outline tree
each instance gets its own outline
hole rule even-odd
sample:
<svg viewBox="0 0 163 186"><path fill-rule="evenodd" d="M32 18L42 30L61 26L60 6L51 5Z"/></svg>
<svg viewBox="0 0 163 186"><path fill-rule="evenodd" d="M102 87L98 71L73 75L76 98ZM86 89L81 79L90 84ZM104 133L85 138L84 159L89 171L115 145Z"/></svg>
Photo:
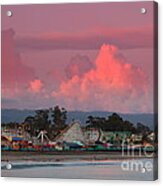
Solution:
<svg viewBox="0 0 163 186"><path fill-rule="evenodd" d="M124 122L122 118L116 113L114 113L110 116L109 116L106 122L105 129L107 131L123 131L124 129L124 127L123 122Z"/></svg>
<svg viewBox="0 0 163 186"><path fill-rule="evenodd" d="M55 128L59 129L63 129L65 127L66 123L67 116L67 112L65 108L60 108L59 106L55 106L55 107L51 109L51 114L52 112L51 116L52 116L53 123L55 126Z"/></svg>
<svg viewBox="0 0 163 186"><path fill-rule="evenodd" d="M26 117L23 123L24 129L25 131L29 132L32 137L35 133L35 118L33 116L29 116L27 117Z"/></svg>
<svg viewBox="0 0 163 186"><path fill-rule="evenodd" d="M49 110L47 109L43 110L37 110L35 111L36 113L35 117L36 127L38 130L48 130L49 128L50 121L49 120Z"/></svg>
<svg viewBox="0 0 163 186"><path fill-rule="evenodd" d="M117 113L113 113L112 115L108 117L108 120L111 122L115 122L118 123L116 122L120 123L124 121L123 120Z"/></svg>
<svg viewBox="0 0 163 186"><path fill-rule="evenodd" d="M130 131L134 133L136 132L136 129L134 125L130 122L126 120L126 121L123 122L123 131Z"/></svg>
<svg viewBox="0 0 163 186"><path fill-rule="evenodd" d="M102 117L98 117L88 116L88 118L86 122L88 125L88 127L101 128L103 128L106 122L106 118Z"/></svg>
<svg viewBox="0 0 163 186"><path fill-rule="evenodd" d="M141 123L137 123L137 125L136 129L137 133L140 133L144 135L150 132L150 128L147 126Z"/></svg>
<svg viewBox="0 0 163 186"><path fill-rule="evenodd" d="M32 135L30 136L36 135L37 135L37 134L40 130L44 130L48 131L49 129L50 122L49 119L49 110L45 109L46 110L36 110L35 113L36 113L35 116L29 116L25 118L24 123L24 129L30 133Z"/></svg>
<svg viewBox="0 0 163 186"><path fill-rule="evenodd" d="M94 120L93 122L94 118L93 116L88 116L87 121L86 119L86 124L88 124L88 126L91 126L89 127L93 126Z"/></svg>
<svg viewBox="0 0 163 186"><path fill-rule="evenodd" d="M134 126L131 122L127 121L123 121L123 119L116 113L114 113L110 116L107 117L109 118L99 117L88 116L88 118L86 122L89 125L86 127L93 127L102 129L104 131L128 131L135 132L135 130L136 130Z"/></svg>

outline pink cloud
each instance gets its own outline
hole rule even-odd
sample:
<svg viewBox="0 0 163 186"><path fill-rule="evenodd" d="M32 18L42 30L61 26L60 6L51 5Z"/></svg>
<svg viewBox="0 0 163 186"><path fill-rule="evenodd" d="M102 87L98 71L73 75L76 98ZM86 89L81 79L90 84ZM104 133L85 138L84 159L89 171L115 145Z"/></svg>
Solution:
<svg viewBox="0 0 163 186"><path fill-rule="evenodd" d="M31 81L35 75L33 69L24 64L21 58L21 54L16 50L15 41L15 34L13 30L11 29L3 31L2 32L2 90L3 98L8 97L13 97L17 95L23 94L24 90L26 90L28 85L29 81Z"/></svg>
<svg viewBox="0 0 163 186"><path fill-rule="evenodd" d="M123 56L118 53L118 48L112 45L107 45L103 44L101 48L95 62L95 68L91 69L81 77L74 75L70 80L62 82L58 91L53 91L52 96L57 100L59 104L64 104L68 109L87 110L104 110L120 112L150 112L152 109L151 101L152 97L149 94L149 89L148 80L145 74L141 69L130 64Z"/></svg>
<svg viewBox="0 0 163 186"><path fill-rule="evenodd" d="M83 55L79 55L79 54L75 56L71 58L71 59L65 70L65 72L67 76L67 78L71 78L76 75L81 76L90 70L93 66L93 65L90 60L88 56Z"/></svg>
<svg viewBox="0 0 163 186"><path fill-rule="evenodd" d="M41 89L42 91L43 86L43 82L40 80L38 79L36 79L32 81L31 80L29 90L33 92L34 93L40 93Z"/></svg>
<svg viewBox="0 0 163 186"><path fill-rule="evenodd" d="M8 30L2 31L2 80L4 83L5 84L9 85L13 84L13 80L14 81L18 83L22 83L26 82L31 79L33 79L30 77L34 76L34 72L33 69L22 63L21 54L16 50L16 46L14 42L14 36L15 34L13 30L11 29Z"/></svg>
<svg viewBox="0 0 163 186"><path fill-rule="evenodd" d="M40 101L44 96L45 100L41 104L47 102L46 95L47 94L42 91L43 87L43 83L40 80L35 78L35 73L34 69L28 66L26 62L26 65L22 59L21 52L16 49L15 38L15 33L13 29L9 29L9 30L2 31L2 107L5 108L35 108L39 107ZM38 95L38 94L40 90L40 95Z"/></svg>
<svg viewBox="0 0 163 186"><path fill-rule="evenodd" d="M59 69L58 69L54 67L55 68L51 68L51 70L46 73L46 77L44 77L44 81L46 82L46 87L47 85L46 89L47 88L50 90L54 89L58 87L62 81L67 79L64 72Z"/></svg>

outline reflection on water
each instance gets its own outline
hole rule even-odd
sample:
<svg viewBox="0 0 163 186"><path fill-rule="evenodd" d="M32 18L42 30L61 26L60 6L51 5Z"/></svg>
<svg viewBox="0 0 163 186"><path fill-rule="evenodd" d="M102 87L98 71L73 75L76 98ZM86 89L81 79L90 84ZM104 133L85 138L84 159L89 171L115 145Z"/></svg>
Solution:
<svg viewBox="0 0 163 186"><path fill-rule="evenodd" d="M4 161L1 166L2 168L2 176L7 177L30 177L59 178L86 179L119 179L140 180L153 180L153 170L149 171L141 171L141 169L136 170L136 169L131 170L130 168L128 169L122 170L122 160L112 160L108 161L92 161L64 162L48 162L50 163L44 162L22 162L12 163L12 169L7 171L6 167L6 163ZM153 165L153 160L151 159L141 159L142 165L143 163L144 166L147 161L152 163ZM130 164L133 160L127 160Z"/></svg>

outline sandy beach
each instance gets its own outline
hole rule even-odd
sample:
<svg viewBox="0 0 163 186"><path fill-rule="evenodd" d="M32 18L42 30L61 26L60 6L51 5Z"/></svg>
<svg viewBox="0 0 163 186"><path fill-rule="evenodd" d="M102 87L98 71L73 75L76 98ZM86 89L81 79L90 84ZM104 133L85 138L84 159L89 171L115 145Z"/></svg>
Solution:
<svg viewBox="0 0 163 186"><path fill-rule="evenodd" d="M49 161L54 162L65 161L69 161L88 160L102 160L119 159L134 158L132 159L139 158L146 158L146 157L142 152L141 156L138 152L134 152L134 155L130 153L128 155L126 151L123 155L121 151L117 152L119 151L83 151L85 152L79 151L65 151L45 152L31 152L11 151L2 151L1 156L1 160L4 161L40 161L44 162ZM155 157L156 155L152 156Z"/></svg>

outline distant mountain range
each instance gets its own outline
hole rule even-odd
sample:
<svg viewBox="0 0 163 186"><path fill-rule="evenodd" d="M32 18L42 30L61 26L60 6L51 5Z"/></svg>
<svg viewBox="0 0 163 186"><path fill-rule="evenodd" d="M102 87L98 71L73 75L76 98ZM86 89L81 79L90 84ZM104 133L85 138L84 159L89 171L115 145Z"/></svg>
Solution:
<svg viewBox="0 0 163 186"><path fill-rule="evenodd" d="M35 115L35 111L33 110L26 110L8 109L2 109L1 112L1 121L2 123L15 122L23 122L26 117L29 116L33 116ZM91 115L92 116L107 117L111 115L112 113L113 112L99 111L86 112L82 111L69 111L67 114L67 122L68 124L72 122L73 119L78 120L84 125L86 123L87 117ZM123 114L121 113L117 113L124 119L122 120L127 120L133 123L134 124L138 124L136 123L140 122L148 126L152 129L153 129L154 125L154 114L149 113L137 114L138 113L134 114L127 113Z"/></svg>

